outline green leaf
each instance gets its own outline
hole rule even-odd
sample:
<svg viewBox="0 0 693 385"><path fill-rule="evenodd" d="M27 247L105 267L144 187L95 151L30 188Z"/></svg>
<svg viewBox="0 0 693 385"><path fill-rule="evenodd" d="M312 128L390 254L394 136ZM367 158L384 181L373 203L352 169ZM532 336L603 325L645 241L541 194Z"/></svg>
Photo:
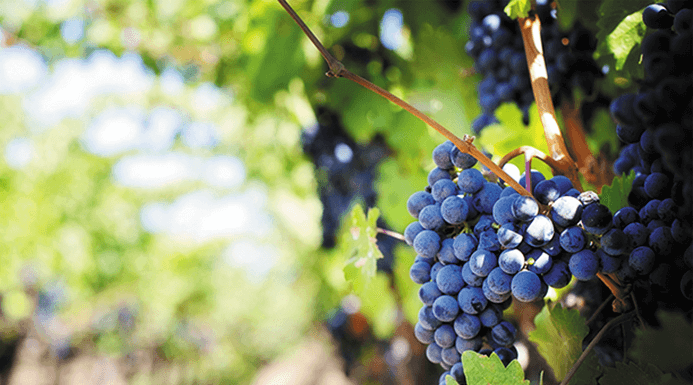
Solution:
<svg viewBox="0 0 693 385"><path fill-rule="evenodd" d="M557 19L560 25L563 30L567 30L571 28L578 14L577 10L578 6L578 0L561 0L557 2Z"/></svg>
<svg viewBox="0 0 693 385"><path fill-rule="evenodd" d="M376 208L369 208L368 217L360 204L355 204L348 217L346 229L341 236L350 255L344 267L345 278L354 285L355 291L362 291L376 274L376 260L384 257L376 244L377 227L376 223L379 215L379 210Z"/></svg>
<svg viewBox="0 0 693 385"><path fill-rule="evenodd" d="M448 375L447 375L445 379L446 379L446 385L459 385L459 384L452 376Z"/></svg>
<svg viewBox="0 0 693 385"><path fill-rule="evenodd" d="M501 157L520 146L520 145L531 146L547 154L549 153L547 144L545 139L543 127L539 118L538 111L534 103L530 108L530 118L529 125L525 126L522 122L522 113L516 104L504 103L495 111L495 115L500 123L485 128L475 142L479 146L492 153L494 156ZM547 165L535 159L532 163L532 168L541 172L545 175L552 175L551 169ZM516 165L522 172L524 169L524 156L518 156L509 163Z"/></svg>
<svg viewBox="0 0 693 385"><path fill-rule="evenodd" d="M599 381L599 385L679 385L683 385L686 383L676 379L669 373L665 373L651 363L646 363L639 365L633 361L626 364L620 362L616 362L614 367L606 367L603 375Z"/></svg>
<svg viewBox="0 0 693 385"><path fill-rule="evenodd" d="M628 205L627 197L632 188L632 183L635 178L635 172L631 171L629 175L618 176L614 177L610 186L603 186L600 196L600 202L607 207L614 213L620 209Z"/></svg>
<svg viewBox="0 0 693 385"><path fill-rule="evenodd" d="M615 70L620 71L625 67L633 67L630 65L626 65L626 61L637 63L639 56L630 54L639 45L645 33L646 28L642 22L642 9L652 2L648 0L605 0L598 11L599 15L597 38L598 46L594 56L603 64L612 64Z"/></svg>
<svg viewBox="0 0 693 385"><path fill-rule="evenodd" d="M686 368L693 363L693 352L691 348L691 341L693 341L693 326L687 322L683 315L676 313L661 312L657 315L662 328L656 328L636 329L633 344L629 352L631 357L637 361L650 363L665 371L676 371Z"/></svg>
<svg viewBox="0 0 693 385"><path fill-rule="evenodd" d="M502 384L507 385L512 385L516 384L529 385L529 381L524 379L524 373L520 364L517 360L512 360L507 367L504 366L497 354L493 353L489 356L482 355L468 349L462 355L462 361L467 384L472 385Z"/></svg>
<svg viewBox="0 0 693 385"><path fill-rule="evenodd" d="M554 306L545 306L535 319L536 329L529 333L529 340L536 344L539 352L546 360L553 370L557 379L563 379L574 363L582 353L582 342L590 330L585 324L585 320L576 309L570 310L563 309L559 303ZM576 383L574 378L570 383Z"/></svg>
<svg viewBox="0 0 693 385"><path fill-rule="evenodd" d="M531 0L510 0L506 7L505 7L504 11L510 18L515 19L519 17L523 18L527 17L531 8Z"/></svg>

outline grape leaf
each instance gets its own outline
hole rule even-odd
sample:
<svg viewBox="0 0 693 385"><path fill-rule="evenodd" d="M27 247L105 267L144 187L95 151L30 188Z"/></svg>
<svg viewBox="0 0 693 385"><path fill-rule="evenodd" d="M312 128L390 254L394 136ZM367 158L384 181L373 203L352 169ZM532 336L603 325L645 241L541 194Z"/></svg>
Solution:
<svg viewBox="0 0 693 385"><path fill-rule="evenodd" d="M578 0L561 0L556 2L558 11L557 14L557 19L562 29L567 30L571 28L577 16Z"/></svg>
<svg viewBox="0 0 693 385"><path fill-rule="evenodd" d="M504 11L510 18L515 19L519 17L527 17L529 12L531 8L531 0L510 0L506 7L505 7Z"/></svg>
<svg viewBox="0 0 693 385"><path fill-rule="evenodd" d="M632 362L625 364L621 362L616 362L614 367L606 367L603 375L599 381L599 385L684 385L685 383L676 379L669 373L664 373L658 368L650 363L646 363L642 365Z"/></svg>
<svg viewBox="0 0 693 385"><path fill-rule="evenodd" d="M497 354L493 353L489 356L482 355L468 349L462 355L462 359L465 377L468 385L477 385L498 384L511 385L518 384L529 385L529 381L524 379L524 373L520 363L516 360L511 361L507 367L504 366Z"/></svg>
<svg viewBox="0 0 693 385"><path fill-rule="evenodd" d="M532 105L529 111L529 125L525 127L522 121L522 113L516 104L504 103L495 111L495 115L500 123L485 127L480 136L474 143L490 152L495 156L501 157L518 147L520 144L533 147L547 154L549 153L547 143L545 139L543 127L535 104ZM532 163L532 168L537 170L546 175L552 175L551 169L547 165L535 159ZM519 168L520 170L524 170L524 156L518 156L510 162Z"/></svg>
<svg viewBox="0 0 693 385"><path fill-rule="evenodd" d="M446 375L446 385L459 385L459 384L452 376L448 375Z"/></svg>
<svg viewBox="0 0 693 385"><path fill-rule="evenodd" d="M633 67L627 65L626 61L637 61L639 55L629 55L639 45L645 33L646 28L642 22L642 9L652 2L648 0L608 0L603 2L598 12L599 16L597 38L598 46L594 56L603 64L613 64L616 70L620 71L625 67Z"/></svg>
<svg viewBox="0 0 693 385"><path fill-rule="evenodd" d="M606 206L614 213L620 209L628 205L627 197L632 188L632 183L635 178L635 172L631 171L630 175L618 176L614 177L610 186L603 185L600 196L600 203Z"/></svg>
<svg viewBox="0 0 693 385"><path fill-rule="evenodd" d="M342 234L342 240L350 256L346 262L344 269L345 278L354 285L354 289L359 292L363 290L368 283L376 274L376 260L384 257L376 244L377 227L376 223L379 215L379 210L376 208L369 208L367 217L360 204L355 204L347 218L347 225Z"/></svg>
<svg viewBox="0 0 693 385"><path fill-rule="evenodd" d="M536 344L539 352L546 360L553 370L557 379L562 379L582 353L582 341L590 330L585 324L585 319L579 315L578 310L565 310L559 303L554 306L545 306L535 318L536 329L529 333L529 340ZM584 367L588 362L584 362L581 370L590 368ZM575 377L570 383L577 383ZM580 383L589 383L589 381Z"/></svg>
<svg viewBox="0 0 693 385"><path fill-rule="evenodd" d="M683 315L676 313L659 312L657 316L662 328L656 328L636 329L632 347L629 351L631 357L637 361L650 363L665 371L676 371L686 368L693 363L693 325L687 322Z"/></svg>

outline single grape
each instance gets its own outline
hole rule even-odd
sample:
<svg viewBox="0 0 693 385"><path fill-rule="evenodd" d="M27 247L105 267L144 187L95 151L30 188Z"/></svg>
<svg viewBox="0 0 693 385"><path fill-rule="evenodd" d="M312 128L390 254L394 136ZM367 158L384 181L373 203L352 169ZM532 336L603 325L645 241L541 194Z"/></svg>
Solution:
<svg viewBox="0 0 693 385"><path fill-rule="evenodd" d="M444 348L442 351L442 355L441 355L443 363L448 365L451 367L455 364L459 362L460 362L461 356L459 352L457 351L456 346L453 344L454 345L448 348Z"/></svg>
<svg viewBox="0 0 693 385"><path fill-rule="evenodd" d="M516 329L510 322L506 321L502 321L491 329L491 336L494 342L502 346L509 346L513 344L515 340L516 334Z"/></svg>
<svg viewBox="0 0 693 385"><path fill-rule="evenodd" d="M457 351L461 354L465 351L470 350L478 352L481 348L483 344L483 339L479 336L470 339L466 339L459 337L456 340L456 347Z"/></svg>
<svg viewBox="0 0 693 385"><path fill-rule="evenodd" d="M495 267L489 274L486 279L490 290L497 294L501 295L509 293L511 290L512 275L506 273L499 267Z"/></svg>
<svg viewBox="0 0 693 385"><path fill-rule="evenodd" d="M560 236L560 244L563 249L568 252L573 253L578 252L583 249L586 245L587 240L586 235L580 227L576 226L572 226L563 230Z"/></svg>
<svg viewBox="0 0 693 385"><path fill-rule="evenodd" d="M512 213L511 209L515 200L515 196L511 197L504 197L499 198L493 206L493 217L495 222L500 225L513 222L515 218Z"/></svg>
<svg viewBox="0 0 693 385"><path fill-rule="evenodd" d="M583 211L583 205L577 198L570 196L562 196L555 201L551 208L550 214L551 220L561 227L567 227L575 225L580 221Z"/></svg>
<svg viewBox="0 0 693 385"><path fill-rule="evenodd" d="M516 274L512 279L511 286L512 295L521 302L531 302L539 299L542 291L541 280L538 275L533 272L527 270L523 270Z"/></svg>
<svg viewBox="0 0 693 385"><path fill-rule="evenodd" d="M455 295L466 285L462 277L462 268L458 265L447 265L438 271L436 278L436 281L438 288L442 293L450 295Z"/></svg>
<svg viewBox="0 0 693 385"><path fill-rule="evenodd" d="M674 16L670 14L665 6L661 4L651 4L644 9L642 13L642 19L645 25L650 28L659 29L666 29L671 28L674 22Z"/></svg>
<svg viewBox="0 0 693 385"><path fill-rule="evenodd" d="M463 279L467 285L475 287L481 287L484 281L484 277L481 277L474 274L470 268L469 261L462 266L462 275Z"/></svg>
<svg viewBox="0 0 693 385"><path fill-rule="evenodd" d="M440 229L446 224L442 216L440 208L441 208L441 203L435 203L437 204L430 205L423 208L419 214L419 221L422 226L423 227L428 230L433 230L435 231Z"/></svg>
<svg viewBox="0 0 693 385"><path fill-rule="evenodd" d="M674 248L675 241L672 236L670 227L666 226L662 226L652 230L648 238L648 246L659 256L667 256L671 254Z"/></svg>
<svg viewBox="0 0 693 385"><path fill-rule="evenodd" d="M453 143L449 140L442 143L435 148L432 153L433 160L437 167L444 170L449 170L453 169L453 165L451 161L450 152L455 147Z"/></svg>
<svg viewBox="0 0 693 385"><path fill-rule="evenodd" d="M427 346L426 352L426 356L429 361L435 364L438 364L442 362L442 348L434 342Z"/></svg>
<svg viewBox="0 0 693 385"><path fill-rule="evenodd" d="M601 237L600 241L602 249L609 255L618 256L627 253L629 250L630 240L626 234L621 230L617 228L613 228L608 231Z"/></svg>
<svg viewBox="0 0 693 385"><path fill-rule="evenodd" d="M466 313L471 314L478 314L483 311L486 307L488 303L487 298L484 296L483 291L480 287L474 287L468 286L460 290L458 297L459 308Z"/></svg>
<svg viewBox="0 0 693 385"><path fill-rule="evenodd" d="M634 222L629 224L623 229L623 233L628 237L629 245L631 249L642 246L647 244L650 231L647 227L642 224L638 222Z"/></svg>
<svg viewBox="0 0 693 385"><path fill-rule="evenodd" d="M460 234L454 238L453 246L453 250L456 257L461 261L468 261L471 255L477 247L478 243L477 239L473 234L465 233Z"/></svg>
<svg viewBox="0 0 693 385"><path fill-rule="evenodd" d="M594 278L599 270L599 265L600 261L598 256L595 253L588 249L584 249L579 252L572 255L569 262L569 267L572 274L579 280L588 280Z"/></svg>
<svg viewBox="0 0 693 385"><path fill-rule="evenodd" d="M428 263L422 262L416 262L411 265L410 271L410 277L415 283L420 284L430 281L431 278L430 273L431 267Z"/></svg>
<svg viewBox="0 0 693 385"><path fill-rule="evenodd" d="M612 220L612 215L609 208L599 203L593 203L588 205L583 209L581 218L584 229L588 232L597 235L603 235L611 228Z"/></svg>
<svg viewBox="0 0 693 385"><path fill-rule="evenodd" d="M433 314L439 321L444 322L450 322L454 320L457 316L459 312L460 308L457 302L454 297L447 295L442 295L435 300L433 304L432 309Z"/></svg>
<svg viewBox="0 0 693 385"><path fill-rule="evenodd" d="M486 277L497 265L497 258L495 254L489 250L479 249L472 254L468 263L471 271L476 275L480 277Z"/></svg>
<svg viewBox="0 0 693 385"><path fill-rule="evenodd" d="M556 260L553 264L550 270L543 275L542 278L546 284L554 288L561 288L567 286L571 279L572 275L566 262L562 260Z"/></svg>
<svg viewBox="0 0 693 385"><path fill-rule="evenodd" d="M501 246L506 249L513 248L517 247L523 240L522 231L520 227L512 223L506 223L499 228L497 234L497 239Z"/></svg>
<svg viewBox="0 0 693 385"><path fill-rule="evenodd" d="M517 274L523 267L525 263L525 257L523 253L517 249L507 249L502 252L499 256L498 262L499 266L506 274L513 275Z"/></svg>
<svg viewBox="0 0 693 385"><path fill-rule="evenodd" d="M618 228L623 229L628 225L639 220L638 211L632 207L627 206L620 209L614 213L613 222L614 226Z"/></svg>
<svg viewBox="0 0 693 385"><path fill-rule="evenodd" d="M431 194L424 191L417 191L408 198L407 205L407 210L414 218L418 219L419 214L422 209L427 206L435 203L435 200Z"/></svg>
<svg viewBox="0 0 693 385"><path fill-rule="evenodd" d="M526 255L526 257L528 264L528 270L536 274L540 275L545 273L549 271L553 264L553 258L542 250L540 249L535 249Z"/></svg>
<svg viewBox="0 0 693 385"><path fill-rule="evenodd" d="M475 315L469 314L463 312L457 317L453 323L453 327L457 335L465 339L469 339L473 338L478 335L481 330L482 325L479 317Z"/></svg>
<svg viewBox="0 0 693 385"><path fill-rule="evenodd" d="M417 322L414 329L414 335L418 341L424 344L430 344L434 342L434 331L424 328L421 324Z"/></svg>
<svg viewBox="0 0 693 385"><path fill-rule="evenodd" d="M442 293L435 282L425 282L419 289L418 295L421 302L428 306L432 306L433 302L442 295Z"/></svg>
<svg viewBox="0 0 693 385"><path fill-rule="evenodd" d="M655 254L653 250L646 246L641 246L634 249L630 254L628 261L628 265L639 275L644 275L649 273L653 270L655 263L656 259Z"/></svg>
<svg viewBox="0 0 693 385"><path fill-rule="evenodd" d="M469 168L470 169L465 169L460 172L458 178L458 187L462 192L467 193L474 194L482 189L486 182L481 172L477 169Z"/></svg>
<svg viewBox="0 0 693 385"><path fill-rule="evenodd" d="M525 232L525 240L530 246L539 247L545 245L554 237L554 229L553 224L549 218L543 215L537 215L529 224Z"/></svg>
<svg viewBox="0 0 693 385"><path fill-rule="evenodd" d="M473 197L472 202L476 210L482 213L492 214L493 206L498 199L499 199L502 188L496 184L491 182L486 182L483 186L479 191L475 193Z"/></svg>
<svg viewBox="0 0 693 385"><path fill-rule="evenodd" d="M614 273L620 269L622 261L621 257L615 257L610 255L606 253L602 250L598 249L595 253L600 259L601 272L606 273Z"/></svg>
<svg viewBox="0 0 693 385"><path fill-rule="evenodd" d="M422 230L414 239L413 246L416 253L422 256L429 258L434 258L436 254L440 250L441 242L440 236L436 232L429 230Z"/></svg>
<svg viewBox="0 0 693 385"><path fill-rule="evenodd" d="M511 208L511 212L514 218L520 221L526 222L531 220L539 213L539 208L537 202L531 197L518 195L515 199Z"/></svg>
<svg viewBox="0 0 693 385"><path fill-rule="evenodd" d="M429 186L433 186L436 182L442 179L452 179L449 172L440 168L436 167L429 172L427 179Z"/></svg>
<svg viewBox="0 0 693 385"><path fill-rule="evenodd" d="M573 187L573 185L569 178L566 177L562 175L557 175L553 177L550 180L554 182L558 188L560 195L564 194Z"/></svg>
<svg viewBox="0 0 693 385"><path fill-rule="evenodd" d="M424 329L428 330L433 331L442 324L434 315L432 311L432 306L423 306L420 310L418 314L418 322Z"/></svg>
<svg viewBox="0 0 693 385"><path fill-rule="evenodd" d="M502 321L502 315L503 317L502 311L497 305L493 304L489 304L479 315L479 320L480 318L481 324L485 327L491 328L493 327Z"/></svg>
<svg viewBox="0 0 693 385"><path fill-rule="evenodd" d="M449 197L457 194L457 187L455 183L451 180L447 179L441 179L436 182L432 187L431 192L432 197L434 198L436 202L441 202Z"/></svg>
<svg viewBox="0 0 693 385"><path fill-rule="evenodd" d="M457 337L453 328L450 324L443 324L435 330L434 335L434 339L436 344L443 348L453 347L455 342L456 337Z"/></svg>
<svg viewBox="0 0 693 385"><path fill-rule="evenodd" d="M441 209L441 214L445 222L452 224L461 224L467 219L469 212L469 208L467 203L463 197L453 195L447 198L442 202Z"/></svg>
<svg viewBox="0 0 693 385"><path fill-rule="evenodd" d="M454 239L450 238L446 238L441 242L441 247L439 251L436 256L438 260L442 263L447 264L458 264L459 262L454 254Z"/></svg>
<svg viewBox="0 0 693 385"><path fill-rule="evenodd" d="M501 243L499 241L497 234L492 230L488 230L481 233L479 238L479 242L478 249L482 250L480 249L491 251L500 251L501 247Z"/></svg>
<svg viewBox="0 0 693 385"><path fill-rule="evenodd" d="M560 191L557 184L551 180L544 180L539 182L534 189L534 195L539 202L546 205L554 201L560 197Z"/></svg>
<svg viewBox="0 0 693 385"><path fill-rule="evenodd" d="M406 243L410 246L412 246L415 238L420 232L424 230L424 229L418 221L415 221L411 223L405 228L404 235Z"/></svg>

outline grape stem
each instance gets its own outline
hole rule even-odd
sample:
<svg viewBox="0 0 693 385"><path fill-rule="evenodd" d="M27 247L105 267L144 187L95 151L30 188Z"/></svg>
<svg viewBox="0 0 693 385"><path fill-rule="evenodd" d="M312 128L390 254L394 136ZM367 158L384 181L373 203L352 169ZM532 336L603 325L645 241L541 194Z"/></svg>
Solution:
<svg viewBox="0 0 693 385"><path fill-rule="evenodd" d="M555 160L536 148L529 146L522 146L513 150L504 156L499 162L499 167L504 167L509 161L518 156L522 154L528 155L532 158L538 159L545 163L555 171L560 170L560 164Z"/></svg>
<svg viewBox="0 0 693 385"><path fill-rule="evenodd" d="M617 324L627 321L634 316L632 313L625 313L609 321L597 334L592 340L575 363L571 368L562 381L559 385L567 385L575 374L579 368L596 345L603 337L606 332L612 327Z"/></svg>
<svg viewBox="0 0 693 385"><path fill-rule="evenodd" d="M378 227L377 232L405 242L406 242L404 235L394 231Z"/></svg>
<svg viewBox="0 0 693 385"><path fill-rule="evenodd" d="M437 131L454 144L459 150L472 156L482 164L488 168L497 176L502 179L520 194L530 196L532 195L515 181L497 165L472 144L474 138L466 135L461 139L441 125L417 109L386 90L347 70L344 65L328 52L317 38L302 20L285 0L277 0L285 9L308 37L321 54L327 63L330 69L326 74L329 77L342 77L351 80L360 85L378 94L404 109L424 122Z"/></svg>
<svg viewBox="0 0 693 385"><path fill-rule="evenodd" d="M575 188L582 192L582 186L578 176L578 168L575 162L570 156L558 124L549 87L546 67L540 33L541 25L539 17L517 18L521 30L532 87L540 118L551 157L560 167L554 169L569 178Z"/></svg>
<svg viewBox="0 0 693 385"><path fill-rule="evenodd" d="M600 305L594 312L592 315L585 323L587 325L591 324L597 317L601 312L614 298L614 297L613 293L611 293L608 298L603 301Z"/></svg>

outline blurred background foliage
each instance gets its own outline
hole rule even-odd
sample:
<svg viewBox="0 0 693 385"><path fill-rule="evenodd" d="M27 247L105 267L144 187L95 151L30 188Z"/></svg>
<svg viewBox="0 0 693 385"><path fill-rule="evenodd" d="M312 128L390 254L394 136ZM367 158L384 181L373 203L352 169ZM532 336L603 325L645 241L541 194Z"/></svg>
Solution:
<svg viewBox="0 0 693 385"><path fill-rule="evenodd" d="M413 340L407 321L415 320L420 305L407 273L414 251L392 241L389 261L380 264L377 278L355 300L341 270L352 252L337 239L337 248L325 243L325 210L334 210L338 220L356 201L370 207L376 200L384 224L400 233L411 220L406 210L407 196L425 186L431 151L443 138L387 101L346 80L327 78L324 60L276 1L210 0L0 0L0 142L5 155L0 162L0 253L1 333L5 363L1 376L16 383L42 383L61 374L50 370L83 356L107 358L118 365L114 375L127 383L250 383L261 368L312 335L340 308L366 317L371 341L386 341L384 348L369 344L363 348L401 354L365 354L366 359L389 357L384 365L393 369L421 350ZM471 133L470 122L479 114L472 60L463 51L469 19L460 0L419 2L390 0L298 1L290 2L321 40L350 70L406 99L460 136ZM320 199L330 174L302 151L310 131L336 125L348 143L347 162L377 145L380 150L358 170L368 174L356 188L349 168L344 170L348 193L335 207L324 207ZM476 139L496 160L519 142L505 136L506 145L493 135ZM21 352L37 350L46 345L42 368L21 366ZM332 116L329 125L320 116Z"/></svg>

